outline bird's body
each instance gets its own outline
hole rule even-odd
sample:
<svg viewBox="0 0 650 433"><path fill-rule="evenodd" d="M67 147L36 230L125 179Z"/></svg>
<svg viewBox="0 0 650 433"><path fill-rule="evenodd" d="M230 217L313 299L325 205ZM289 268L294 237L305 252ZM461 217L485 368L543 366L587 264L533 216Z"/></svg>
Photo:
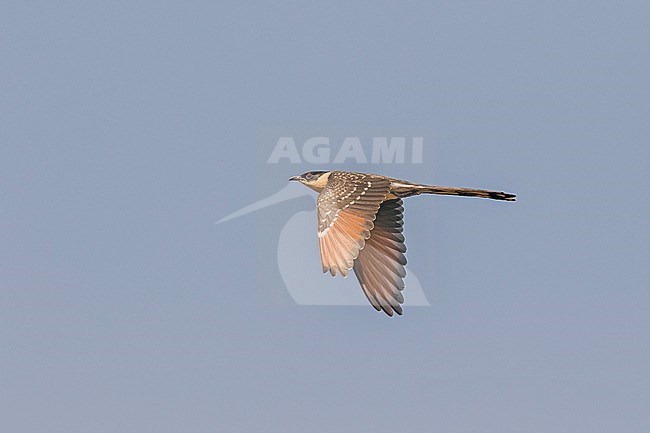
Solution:
<svg viewBox="0 0 650 433"><path fill-rule="evenodd" d="M514 195L501 192L475 189L422 185L380 175L339 171L313 171L289 179L298 181L319 193L317 203L318 233L323 273L328 271L334 276L338 273L346 277L350 269L354 271L366 296L375 309L392 316L394 312L401 315L404 298L401 292L404 287L405 266L406 262L403 229L403 205L402 198L422 194L459 195L510 201L516 200Z"/></svg>

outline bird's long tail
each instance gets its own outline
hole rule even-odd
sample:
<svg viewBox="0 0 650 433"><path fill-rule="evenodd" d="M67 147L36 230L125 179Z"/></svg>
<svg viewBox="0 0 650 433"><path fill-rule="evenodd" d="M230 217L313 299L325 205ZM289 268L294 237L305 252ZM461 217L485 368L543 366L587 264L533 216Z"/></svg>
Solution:
<svg viewBox="0 0 650 433"><path fill-rule="evenodd" d="M516 195L497 191L477 189L454 187L428 185L406 184L400 185L396 189L393 183L391 190L395 191L396 195L400 197L405 197L422 194L451 195L485 198L497 200L512 201L516 201Z"/></svg>

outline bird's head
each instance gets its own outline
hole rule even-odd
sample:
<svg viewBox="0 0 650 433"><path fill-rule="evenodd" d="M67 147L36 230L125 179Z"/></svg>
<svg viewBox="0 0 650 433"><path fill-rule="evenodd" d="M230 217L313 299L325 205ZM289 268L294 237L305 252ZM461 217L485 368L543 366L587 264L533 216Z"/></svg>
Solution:
<svg viewBox="0 0 650 433"><path fill-rule="evenodd" d="M294 176L289 179L291 181L297 181L310 188L318 192L319 192L326 186L328 177L331 172L325 171L309 171L298 176Z"/></svg>

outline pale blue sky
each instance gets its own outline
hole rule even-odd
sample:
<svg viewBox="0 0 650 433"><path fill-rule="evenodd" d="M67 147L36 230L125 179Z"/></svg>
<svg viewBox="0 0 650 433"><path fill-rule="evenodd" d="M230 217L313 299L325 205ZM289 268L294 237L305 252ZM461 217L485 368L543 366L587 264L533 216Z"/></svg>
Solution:
<svg viewBox="0 0 650 433"><path fill-rule="evenodd" d="M427 432L647 432L650 427L650 242L648 189L650 185L650 5L646 2L331 2L319 7L303 3L117 2L4 2L0 18L0 426L2 432ZM297 306L284 288L276 260L279 233L290 217L314 206L307 196L218 226L212 223L229 213L282 189L289 176L320 166L265 163L279 135L343 137L382 134L425 135L424 163L417 165L341 165L336 168L376 171L421 182L500 189L519 194L516 204L451 197L415 197L405 203L409 269L416 273L433 306L406 308L404 317L389 319L367 306ZM305 248L314 246L315 233L305 233Z"/></svg>

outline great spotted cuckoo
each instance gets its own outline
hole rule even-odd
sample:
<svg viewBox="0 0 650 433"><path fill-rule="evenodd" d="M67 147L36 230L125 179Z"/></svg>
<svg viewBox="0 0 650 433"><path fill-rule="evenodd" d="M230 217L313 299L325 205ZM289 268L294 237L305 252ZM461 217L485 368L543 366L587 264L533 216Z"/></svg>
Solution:
<svg viewBox="0 0 650 433"><path fill-rule="evenodd" d="M380 175L340 171L311 171L298 176L290 177L290 181L297 181L319 193L317 201L318 234L323 272L329 271L333 277L338 273L347 278L350 268L354 271L367 298L374 308L391 316L395 313L402 315L402 308L406 258L403 231L403 198L421 194L455 195L514 201L515 195L502 192L477 189L422 185Z"/></svg>

